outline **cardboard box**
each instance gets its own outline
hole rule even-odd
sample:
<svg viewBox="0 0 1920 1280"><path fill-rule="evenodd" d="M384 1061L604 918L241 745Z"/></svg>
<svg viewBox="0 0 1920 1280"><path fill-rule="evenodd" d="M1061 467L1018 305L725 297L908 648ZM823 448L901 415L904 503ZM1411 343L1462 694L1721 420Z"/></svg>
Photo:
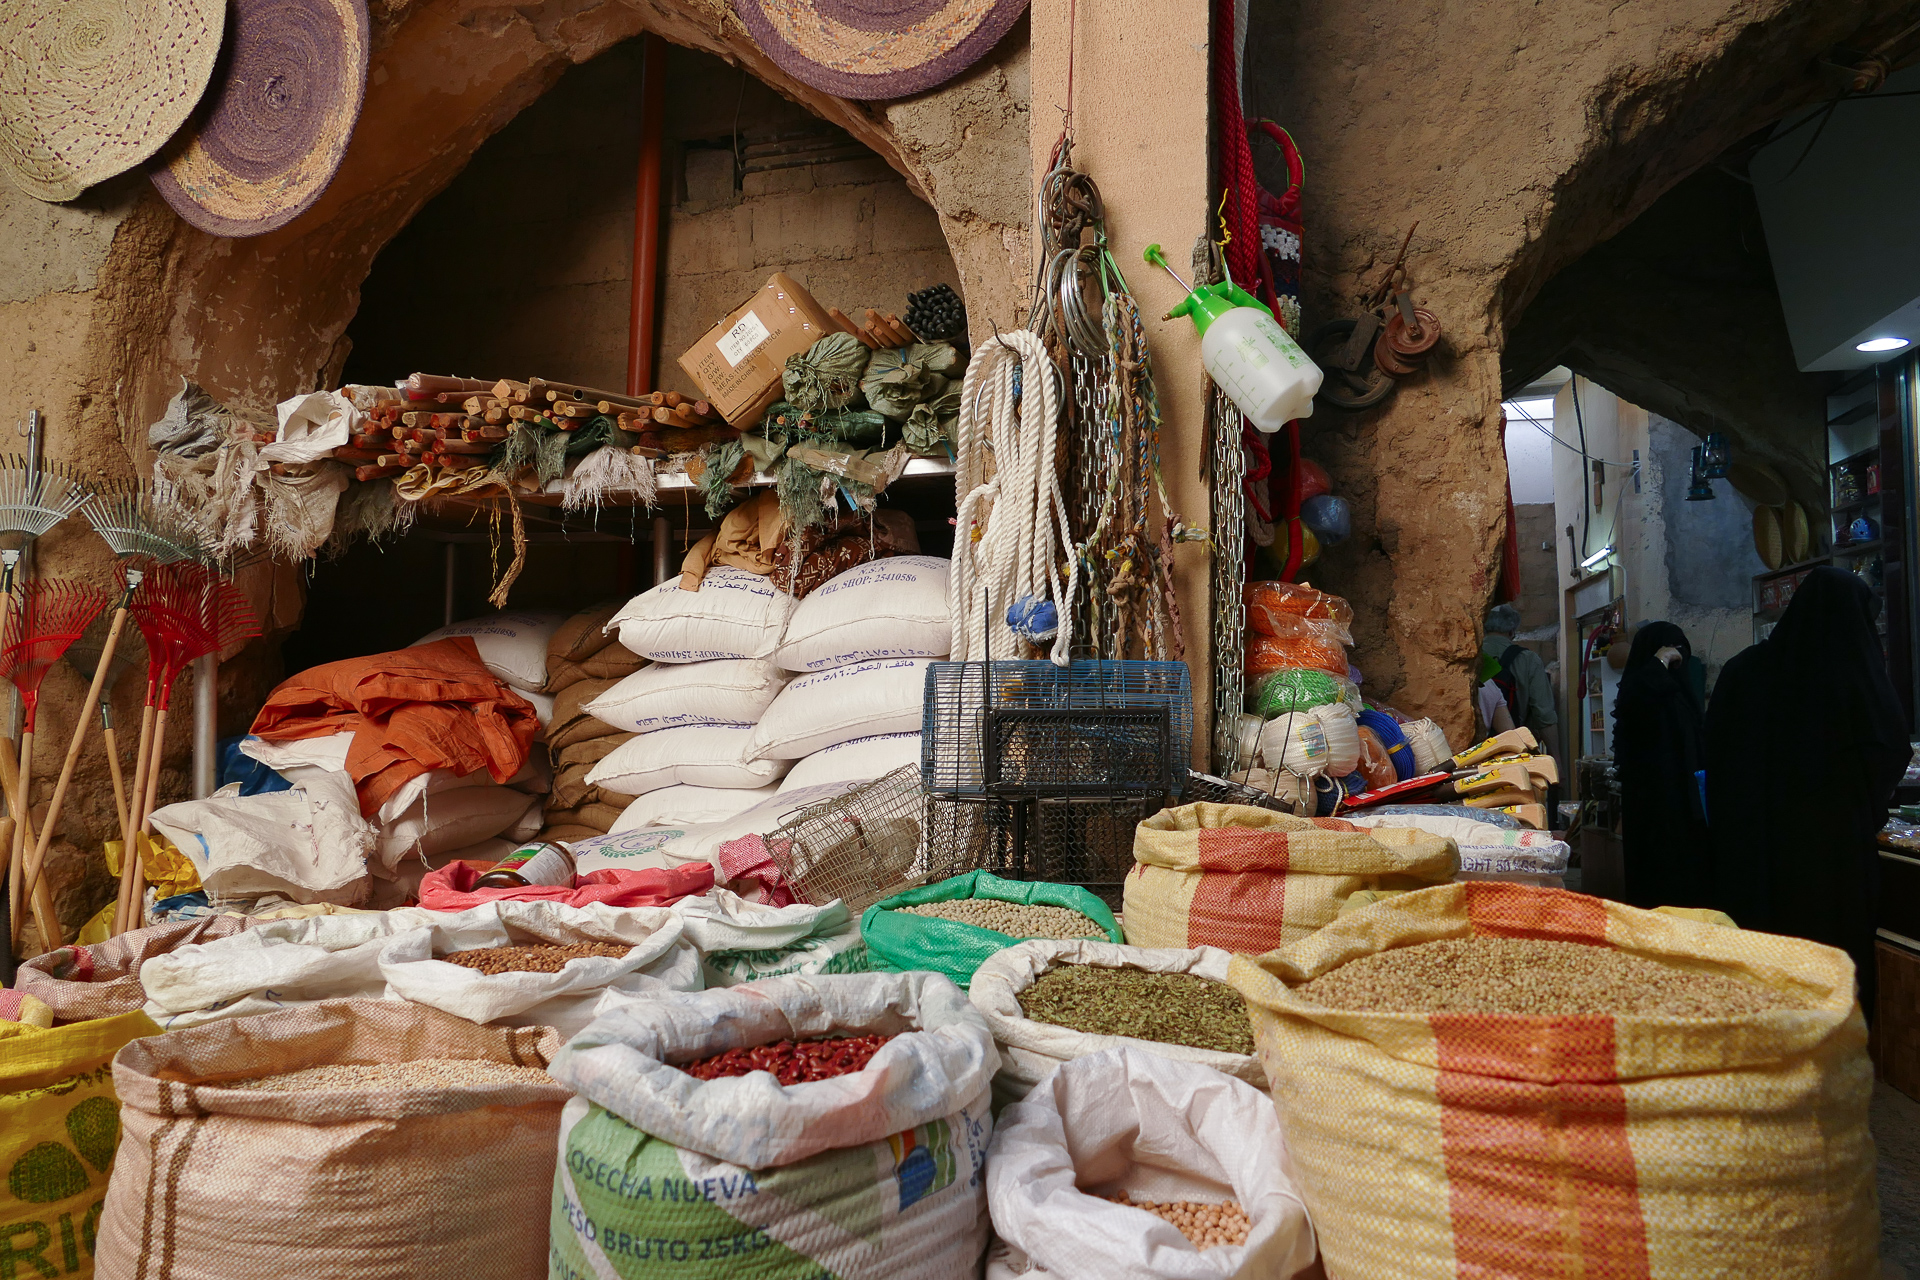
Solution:
<svg viewBox="0 0 1920 1280"><path fill-rule="evenodd" d="M757 424L771 403L782 397L781 377L787 358L804 352L821 337L840 328L804 288L784 273L775 273L761 290L709 331L678 361L729 425L742 429Z"/></svg>

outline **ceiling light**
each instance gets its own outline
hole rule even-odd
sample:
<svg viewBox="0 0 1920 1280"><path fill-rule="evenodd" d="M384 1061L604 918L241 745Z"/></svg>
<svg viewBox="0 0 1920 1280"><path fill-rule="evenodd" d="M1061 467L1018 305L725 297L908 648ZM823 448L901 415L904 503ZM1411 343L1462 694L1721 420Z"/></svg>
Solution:
<svg viewBox="0 0 1920 1280"><path fill-rule="evenodd" d="M1868 353L1878 353L1899 350L1911 344L1909 339L1898 337L1882 337L1867 340L1856 345L1856 350Z"/></svg>

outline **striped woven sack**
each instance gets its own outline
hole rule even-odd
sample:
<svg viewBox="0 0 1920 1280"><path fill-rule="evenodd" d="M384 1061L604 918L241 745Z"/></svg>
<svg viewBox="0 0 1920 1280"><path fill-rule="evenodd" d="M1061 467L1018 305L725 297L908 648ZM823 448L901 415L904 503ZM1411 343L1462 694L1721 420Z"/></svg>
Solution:
<svg viewBox="0 0 1920 1280"><path fill-rule="evenodd" d="M1453 879L1459 864L1454 841L1411 829L1364 830L1337 818L1306 818L1250 806L1197 803L1161 811L1136 827L1134 865L1125 882L1123 919L1127 943L1134 946L1183 948L1205 946L1259 954L1300 940L1336 919L1349 896L1362 890L1423 888Z"/></svg>
<svg viewBox="0 0 1920 1280"><path fill-rule="evenodd" d="M1332 1280L1480 1277L1698 1280L1764 1276L1771 1280L1867 1280L1878 1275L1874 1151L1867 1127L1872 1074L1851 963L1845 953L1807 941L1728 928L1555 890L1482 882L1440 886L1352 913L1298 945L1255 959L1236 956L1229 979L1248 999L1258 1047ZM1343 1012L1305 1001L1290 988L1354 959L1396 947L1469 936L1544 939L1603 946L1744 978L1792 996L1806 1006L1724 1017L1515 1015Z"/></svg>

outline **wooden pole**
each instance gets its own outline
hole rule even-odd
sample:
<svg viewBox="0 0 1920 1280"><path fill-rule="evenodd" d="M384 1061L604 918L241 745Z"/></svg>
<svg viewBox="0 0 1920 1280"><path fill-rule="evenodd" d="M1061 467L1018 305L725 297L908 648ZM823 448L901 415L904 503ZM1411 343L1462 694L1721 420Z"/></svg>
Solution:
<svg viewBox="0 0 1920 1280"><path fill-rule="evenodd" d="M126 786L109 705L103 701L100 705L103 724L103 735L114 794L116 822L124 830L128 824Z"/></svg>
<svg viewBox="0 0 1920 1280"><path fill-rule="evenodd" d="M135 837L141 817L140 807L146 791L148 766L157 709L150 701L143 710L141 733L136 751L134 783L129 797L128 820L122 831L122 863L113 930L115 934L123 931L121 925L126 913L126 904L133 877L133 867L137 859L135 853Z"/></svg>

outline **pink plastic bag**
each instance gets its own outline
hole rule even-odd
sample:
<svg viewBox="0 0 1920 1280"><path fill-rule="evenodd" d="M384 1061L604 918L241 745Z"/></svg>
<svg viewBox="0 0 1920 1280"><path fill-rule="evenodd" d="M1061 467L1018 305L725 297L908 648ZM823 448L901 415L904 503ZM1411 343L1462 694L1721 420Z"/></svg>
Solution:
<svg viewBox="0 0 1920 1280"><path fill-rule="evenodd" d="M420 883L419 906L432 911L459 911L499 900L552 901L580 908L597 902L617 907L667 906L684 898L709 892L714 884L714 867L702 861L670 869L624 870L602 870L578 877L573 888L543 886L473 889L481 873L466 862L455 861L427 874Z"/></svg>

